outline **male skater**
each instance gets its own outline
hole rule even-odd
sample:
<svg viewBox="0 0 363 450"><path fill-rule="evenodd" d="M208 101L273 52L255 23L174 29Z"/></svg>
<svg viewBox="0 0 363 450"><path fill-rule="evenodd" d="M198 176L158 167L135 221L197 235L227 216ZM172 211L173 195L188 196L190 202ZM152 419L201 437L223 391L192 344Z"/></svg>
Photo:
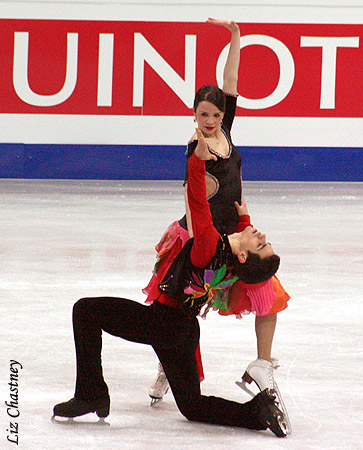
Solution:
<svg viewBox="0 0 363 450"><path fill-rule="evenodd" d="M100 417L108 417L110 406L108 388L103 377L101 361L102 331L135 342L151 345L156 353L165 371L179 410L188 420L260 430L270 429L277 437L286 437L286 427L283 414L277 406L275 392L269 389L264 390L250 401L243 404L212 396L205 396L201 394L195 355L199 340L199 325L196 316L203 305L207 304L214 291L239 278L246 282L259 283L271 277L278 268L279 258L266 241L266 237L251 226L247 215L240 215L241 231L228 236L220 236L213 225L208 202L206 198L205 173L205 161L216 157L209 152L201 132L197 129L199 142L189 162L188 196L190 205L194 236L183 248L173 262L160 286L160 296L150 307L127 299L106 297L80 299L73 307L73 323L77 362L77 375L74 399L54 406L54 416L75 417L94 412Z"/></svg>

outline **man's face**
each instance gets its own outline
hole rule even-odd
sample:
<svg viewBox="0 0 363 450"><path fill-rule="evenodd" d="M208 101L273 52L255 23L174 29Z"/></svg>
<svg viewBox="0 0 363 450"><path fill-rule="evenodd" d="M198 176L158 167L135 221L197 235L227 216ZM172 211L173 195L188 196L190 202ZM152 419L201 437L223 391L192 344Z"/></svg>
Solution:
<svg viewBox="0 0 363 450"><path fill-rule="evenodd" d="M271 244L266 242L266 235L261 233L256 229L250 226L241 232L241 237L243 244L245 250L259 255L261 259L266 258L275 254L272 248Z"/></svg>

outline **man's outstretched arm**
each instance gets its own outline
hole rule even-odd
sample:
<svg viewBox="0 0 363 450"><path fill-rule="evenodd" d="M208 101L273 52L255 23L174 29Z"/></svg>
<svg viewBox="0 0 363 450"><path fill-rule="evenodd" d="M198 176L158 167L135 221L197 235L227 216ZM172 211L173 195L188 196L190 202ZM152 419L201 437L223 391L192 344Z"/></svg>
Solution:
<svg viewBox="0 0 363 450"><path fill-rule="evenodd" d="M216 156L210 153L202 133L197 128L198 144L193 155L189 158L188 163L189 176L187 188L188 198L194 236L194 241L191 253L191 262L197 267L206 267L214 256L219 238L219 234L213 224L209 203L206 195L205 172L205 161L211 159L216 160Z"/></svg>

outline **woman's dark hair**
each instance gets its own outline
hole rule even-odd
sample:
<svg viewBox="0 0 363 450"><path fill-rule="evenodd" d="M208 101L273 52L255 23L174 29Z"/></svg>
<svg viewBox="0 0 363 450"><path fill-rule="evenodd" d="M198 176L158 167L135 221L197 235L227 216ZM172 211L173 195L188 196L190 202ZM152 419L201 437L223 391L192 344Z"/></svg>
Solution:
<svg viewBox="0 0 363 450"><path fill-rule="evenodd" d="M226 100L223 91L219 88L213 85L204 85L198 90L195 96L193 108L195 112L200 102L207 101L211 103L218 108L221 112L225 112L226 104Z"/></svg>
<svg viewBox="0 0 363 450"><path fill-rule="evenodd" d="M272 277L277 271L279 267L280 261L280 257L274 254L274 255L261 259L260 256L254 253L248 252L247 258L244 263L240 263L236 255L233 255L233 263L234 265L232 271L233 274L238 276L239 279L245 283L250 284L257 284L266 281Z"/></svg>

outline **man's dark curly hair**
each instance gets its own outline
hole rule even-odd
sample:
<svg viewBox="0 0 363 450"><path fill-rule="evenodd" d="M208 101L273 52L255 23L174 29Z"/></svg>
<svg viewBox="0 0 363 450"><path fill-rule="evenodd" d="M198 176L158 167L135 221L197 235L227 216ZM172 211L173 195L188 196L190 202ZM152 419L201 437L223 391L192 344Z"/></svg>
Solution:
<svg viewBox="0 0 363 450"><path fill-rule="evenodd" d="M266 281L272 277L277 271L279 267L280 261L280 257L275 254L271 256L261 259L259 255L248 251L247 259L244 263L240 263L236 255L233 255L233 266L232 273L238 276L239 279L245 283L250 284L257 284Z"/></svg>

